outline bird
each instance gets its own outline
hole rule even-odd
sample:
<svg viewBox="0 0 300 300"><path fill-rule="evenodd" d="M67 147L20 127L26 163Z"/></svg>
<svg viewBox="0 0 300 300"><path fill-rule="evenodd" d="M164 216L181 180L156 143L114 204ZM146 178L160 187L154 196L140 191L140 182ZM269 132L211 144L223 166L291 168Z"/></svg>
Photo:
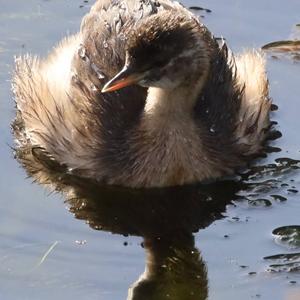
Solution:
<svg viewBox="0 0 300 300"><path fill-rule="evenodd" d="M266 70L266 59L260 51L251 49L234 55L224 40L216 38L197 16L179 3L168 0L97 0L83 19L79 32L63 39L45 59L30 54L16 58L12 86L16 107L16 116L12 124L17 157L24 167L31 170L37 180L54 164L69 174L96 181L102 185L113 185L134 188L151 188L184 185L212 181L231 175L262 153L271 125L270 117L271 101Z"/></svg>

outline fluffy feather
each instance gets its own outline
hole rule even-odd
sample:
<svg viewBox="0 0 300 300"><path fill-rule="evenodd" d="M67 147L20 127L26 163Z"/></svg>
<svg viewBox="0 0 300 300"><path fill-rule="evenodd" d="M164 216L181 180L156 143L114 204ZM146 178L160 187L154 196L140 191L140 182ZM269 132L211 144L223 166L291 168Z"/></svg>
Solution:
<svg viewBox="0 0 300 300"><path fill-rule="evenodd" d="M260 153L270 125L269 114L271 103L268 97L268 84L265 73L265 59L259 52L249 51L235 57L229 55L226 44L220 46L207 29L179 4L168 1L98 0L83 21L79 33L64 40L53 50L51 55L44 59L28 56L17 59L13 85L17 110L17 115L12 127L17 141L17 156L28 172L41 182L48 182L47 173L54 171L70 173L97 180L102 183L141 187L177 185L210 179L233 173L235 169L244 165L252 155ZM107 80L120 70L125 62L126 34L142 20L146 24L149 16L170 10L172 14L180 14L197 22L209 57L207 68L195 85L189 85L173 93L163 93L150 87L131 86L115 93L101 94L101 89Z"/></svg>

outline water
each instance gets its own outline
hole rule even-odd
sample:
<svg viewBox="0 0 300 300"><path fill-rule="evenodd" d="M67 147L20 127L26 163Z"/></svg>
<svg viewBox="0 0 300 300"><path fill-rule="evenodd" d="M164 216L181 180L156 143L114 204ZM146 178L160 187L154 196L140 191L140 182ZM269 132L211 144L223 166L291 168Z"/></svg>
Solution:
<svg viewBox="0 0 300 300"><path fill-rule="evenodd" d="M99 192L96 187L89 186L88 195L83 183L75 184L76 188L73 192L78 198L64 204L64 198L58 194L51 194L43 188L31 182L15 160L10 148L13 144L9 125L14 116L14 108L10 88L10 82L14 55L30 52L45 56L54 44L67 34L78 31L80 20L92 3L83 1L0 0L0 163L1 167L0 182L1 199L0 224L0 299L126 299L128 294L134 299L212 299L216 300L241 299L300 300L299 234L296 230L300 224L299 214L300 210L299 192L300 184L299 165L300 155L299 80L300 64L287 54L276 59L268 55L268 72L272 98L279 108L271 117L279 123L276 127L282 134L281 138L271 142L271 146L282 149L255 163L257 167L247 174L243 174L244 180L240 183L226 182L212 188L189 187L176 191L153 191L146 194L101 190L101 202L95 195ZM231 0L226 2L209 0L200 2L184 1L187 6L199 5L213 12L196 11L216 36L223 36L235 52L251 47L259 47L270 42L288 39L295 35L296 27L299 22L300 1L251 1ZM291 234L288 228L281 230L282 226L294 226ZM148 273L141 279L146 263Z"/></svg>

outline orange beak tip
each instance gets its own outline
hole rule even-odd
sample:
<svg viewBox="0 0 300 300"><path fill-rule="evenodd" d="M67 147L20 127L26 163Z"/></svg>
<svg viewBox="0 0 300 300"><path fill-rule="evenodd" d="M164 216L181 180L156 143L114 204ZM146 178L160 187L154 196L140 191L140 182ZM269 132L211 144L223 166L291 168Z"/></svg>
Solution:
<svg viewBox="0 0 300 300"><path fill-rule="evenodd" d="M112 87L106 87L106 85L102 88L101 93L104 93L112 91L112 89L111 91Z"/></svg>
<svg viewBox="0 0 300 300"><path fill-rule="evenodd" d="M111 92L115 91L134 84L137 84L140 79L140 76L136 74L128 74L127 76L123 76L126 74L119 73L119 74L105 84L101 91L102 93Z"/></svg>
<svg viewBox="0 0 300 300"><path fill-rule="evenodd" d="M119 81L113 82L115 81L110 81L106 84L104 86L101 91L102 93L115 91L125 87L131 85L133 82L127 78L125 78Z"/></svg>

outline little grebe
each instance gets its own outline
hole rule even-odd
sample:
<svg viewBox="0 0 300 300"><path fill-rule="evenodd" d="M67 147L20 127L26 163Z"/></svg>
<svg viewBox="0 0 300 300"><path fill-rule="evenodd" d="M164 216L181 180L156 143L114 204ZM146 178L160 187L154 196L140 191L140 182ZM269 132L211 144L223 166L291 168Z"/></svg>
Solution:
<svg viewBox="0 0 300 300"><path fill-rule="evenodd" d="M271 104L268 94L268 84L265 72L265 59L259 52L249 51L233 57L223 40L220 44L206 27L190 12L178 3L167 0L98 0L82 21L80 32L63 40L45 60L30 56L17 58L13 86L17 109L17 116L13 126L18 151L32 151L38 148L46 155L34 162L36 170L41 159L47 159L63 166L70 172L85 178L95 179L101 183L134 187L157 187L179 185L213 179L233 173L236 168L244 166L251 157L261 152L270 126L269 115Z"/></svg>

